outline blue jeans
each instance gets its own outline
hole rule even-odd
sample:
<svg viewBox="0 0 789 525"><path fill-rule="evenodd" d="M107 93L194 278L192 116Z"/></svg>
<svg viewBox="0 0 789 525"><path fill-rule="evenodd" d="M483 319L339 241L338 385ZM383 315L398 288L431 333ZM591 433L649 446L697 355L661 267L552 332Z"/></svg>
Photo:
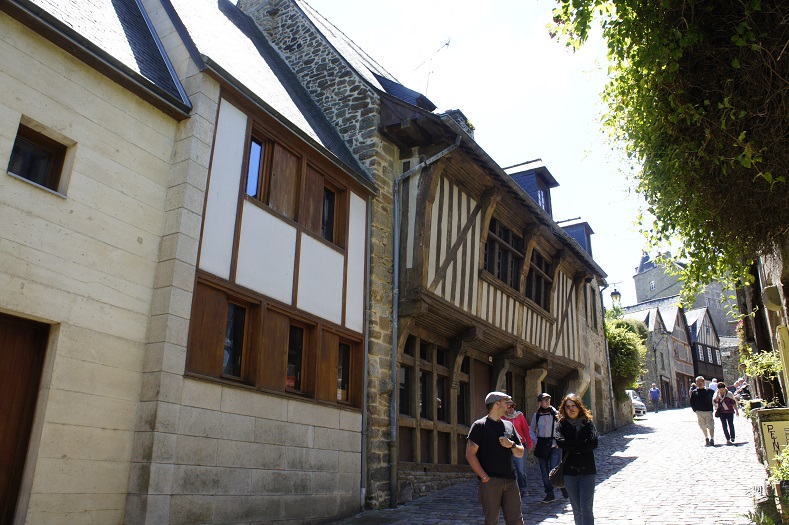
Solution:
<svg viewBox="0 0 789 525"><path fill-rule="evenodd" d="M525 455L519 458L513 456L513 460L516 472L518 486L521 493L525 492L527 487L526 466L526 453L523 454Z"/></svg>
<svg viewBox="0 0 789 525"><path fill-rule="evenodd" d="M575 525L594 525L593 505L595 484L595 474L576 476L564 474L564 479L573 513Z"/></svg>
<svg viewBox="0 0 789 525"><path fill-rule="evenodd" d="M549 479L549 474L552 469L558 465L561 459L561 450L555 447L551 449L550 457L546 458L537 458L539 465L546 496L554 496L554 488Z"/></svg>

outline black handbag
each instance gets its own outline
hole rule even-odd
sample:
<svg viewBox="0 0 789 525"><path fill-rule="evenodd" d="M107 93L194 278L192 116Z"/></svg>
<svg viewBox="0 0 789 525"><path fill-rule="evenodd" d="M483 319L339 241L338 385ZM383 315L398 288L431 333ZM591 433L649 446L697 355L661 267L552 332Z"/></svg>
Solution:
<svg viewBox="0 0 789 525"><path fill-rule="evenodd" d="M549 480L554 488L565 488L564 478L563 473L563 468L568 457L570 453L565 452L562 460L555 468L550 471L549 476Z"/></svg>
<svg viewBox="0 0 789 525"><path fill-rule="evenodd" d="M537 443L534 448L533 453L535 457L542 458L549 458L552 446L552 438L546 438L538 437Z"/></svg>

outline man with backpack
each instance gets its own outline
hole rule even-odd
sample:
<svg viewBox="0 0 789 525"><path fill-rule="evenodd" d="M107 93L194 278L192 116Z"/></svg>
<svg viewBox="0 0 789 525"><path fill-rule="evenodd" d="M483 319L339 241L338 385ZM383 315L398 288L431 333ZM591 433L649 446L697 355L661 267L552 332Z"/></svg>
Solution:
<svg viewBox="0 0 789 525"><path fill-rule="evenodd" d="M549 479L549 474L552 469L557 466L561 458L561 452L553 438L558 412L551 404L551 396L547 393L542 393L538 395L539 409L531 416L530 433L532 440L535 444L533 453L537 457L540 468L542 480L546 495L542 502L548 504L555 500L554 488ZM567 498L566 489L561 488L562 498Z"/></svg>

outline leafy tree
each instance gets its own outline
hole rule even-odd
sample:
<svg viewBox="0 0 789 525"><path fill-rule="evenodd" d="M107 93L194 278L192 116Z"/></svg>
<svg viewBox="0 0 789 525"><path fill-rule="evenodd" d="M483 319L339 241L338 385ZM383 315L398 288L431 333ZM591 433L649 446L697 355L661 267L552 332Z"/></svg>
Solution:
<svg viewBox="0 0 789 525"><path fill-rule="evenodd" d="M587 39L594 23L600 23L608 48L610 80L602 94L608 110L602 121L614 143L641 169L632 175L635 188L645 197L648 215L641 215L641 228L654 247L678 240L682 243L674 257L689 262L682 270L683 296L693 296L703 284L715 280L726 283L751 281L746 268L755 256L789 246L789 186L786 182L789 155L789 2L763 2L756 0L559 0L553 30L576 49Z"/></svg>
<svg viewBox="0 0 789 525"><path fill-rule="evenodd" d="M606 334L611 368L612 384L615 398L621 402L628 400L624 390L634 387L638 376L643 372L646 353L646 348L638 329L632 324L624 320L616 320L614 321L606 321Z"/></svg>

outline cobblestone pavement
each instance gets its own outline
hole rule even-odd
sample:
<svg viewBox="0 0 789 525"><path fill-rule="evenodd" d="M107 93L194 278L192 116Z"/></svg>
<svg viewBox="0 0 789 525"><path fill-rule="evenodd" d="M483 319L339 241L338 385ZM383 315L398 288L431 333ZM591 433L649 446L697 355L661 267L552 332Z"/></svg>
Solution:
<svg viewBox="0 0 789 525"><path fill-rule="evenodd" d="M706 447L694 413L688 408L650 413L633 424L602 436L596 454L598 472L595 499L596 523L606 525L742 525L750 523L745 514L754 509L754 500L760 493L766 477L764 469L757 461L750 422L743 417L735 417L736 441L735 446L726 446L720 424L716 418L716 447ZM476 494L476 481L459 484L393 509L366 511L334 525L477 525L482 523L481 509ZM537 465L529 467L529 494L523 501L524 524L570 525L574 523L569 502L563 499L550 504L539 503L544 495Z"/></svg>

